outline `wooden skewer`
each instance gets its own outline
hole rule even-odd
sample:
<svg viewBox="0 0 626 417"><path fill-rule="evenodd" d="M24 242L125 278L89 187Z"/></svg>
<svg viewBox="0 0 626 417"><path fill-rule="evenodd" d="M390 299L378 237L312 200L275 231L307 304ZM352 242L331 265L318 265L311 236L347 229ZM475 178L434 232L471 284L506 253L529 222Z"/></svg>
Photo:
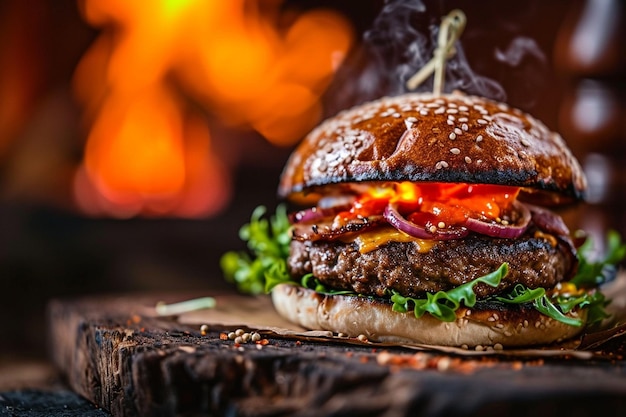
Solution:
<svg viewBox="0 0 626 417"><path fill-rule="evenodd" d="M439 31L438 38L438 44L433 54L433 58L427 63L414 75L405 83L409 90L414 90L432 74L434 73L434 77L433 94L437 96L442 92L445 80L445 65L447 60L456 54L456 50L454 44L460 37L465 27L466 21L466 16L461 10L455 9L443 18Z"/></svg>

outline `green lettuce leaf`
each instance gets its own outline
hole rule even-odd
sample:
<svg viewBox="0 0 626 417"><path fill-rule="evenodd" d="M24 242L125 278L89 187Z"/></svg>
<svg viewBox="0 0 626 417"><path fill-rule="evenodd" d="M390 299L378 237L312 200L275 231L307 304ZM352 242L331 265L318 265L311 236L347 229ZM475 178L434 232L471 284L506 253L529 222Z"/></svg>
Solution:
<svg viewBox="0 0 626 417"><path fill-rule="evenodd" d="M448 291L440 291L434 294L426 293L426 299L420 299L403 296L394 291L391 297L393 311L404 313L408 312L412 307L415 317L420 318L427 312L433 316L443 321L448 322L456 320L456 312L462 304L470 308L474 306L476 302L476 295L473 289L479 283L484 283L492 287L496 287L500 284L501 280L508 272L508 263L503 263L498 269L486 275L473 280Z"/></svg>
<svg viewBox="0 0 626 417"><path fill-rule="evenodd" d="M287 271L286 262L289 253L290 235L290 226L285 205L279 205L274 216L268 219L264 216L266 212L266 208L262 206L257 207L253 212L249 223L242 226L239 233L240 238L247 243L247 247L253 256L245 252L239 252L233 251L225 253L221 258L220 265L227 280L236 284L239 291L251 294L258 294L271 291L274 286L282 282L292 281Z"/></svg>
<svg viewBox="0 0 626 417"><path fill-rule="evenodd" d="M604 309L608 302L602 293L598 291L583 294L579 296L560 295L550 298L544 288L530 289L521 284L517 284L512 291L505 295L492 297L491 300L495 300L507 304L519 304L532 303L532 306L543 314L556 320L566 324L578 327L584 325L581 319L570 317L565 315L577 307L584 308L588 308L587 325L594 324L609 316Z"/></svg>
<svg viewBox="0 0 626 417"><path fill-rule="evenodd" d="M308 273L303 276L301 280L301 286L315 291L322 294L335 295L351 295L358 296L358 294L353 291L349 290L337 290L328 288L321 283L312 273Z"/></svg>
<svg viewBox="0 0 626 417"><path fill-rule="evenodd" d="M612 230L607 233L606 248L606 253L603 258L597 260L593 260L594 243L592 239L588 238L578 250L577 253L579 264L577 272L570 282L574 284L579 288L592 288L614 279L617 273L617 266L626 256L626 244L623 244L620 234L616 231Z"/></svg>

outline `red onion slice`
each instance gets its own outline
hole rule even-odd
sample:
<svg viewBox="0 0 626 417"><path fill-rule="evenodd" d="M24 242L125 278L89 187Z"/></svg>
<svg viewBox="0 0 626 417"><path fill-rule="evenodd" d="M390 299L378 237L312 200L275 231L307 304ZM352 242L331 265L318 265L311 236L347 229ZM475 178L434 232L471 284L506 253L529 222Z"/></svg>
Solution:
<svg viewBox="0 0 626 417"><path fill-rule="evenodd" d="M543 231L549 233L553 233L559 235L569 236L570 233L569 229L561 217L555 213L545 208L533 205L527 204L528 209L530 210L533 222Z"/></svg>
<svg viewBox="0 0 626 417"><path fill-rule="evenodd" d="M343 237L353 233L360 232L384 223L383 216L371 216L367 218L358 218L352 219L346 223L340 225L336 225L332 218L326 218L324 222L306 223L297 223L292 226L292 237L297 240L303 241L308 240L312 241L323 240L331 240Z"/></svg>
<svg viewBox="0 0 626 417"><path fill-rule="evenodd" d="M408 220L401 215L393 204L389 204L385 209L383 215L387 222L397 229L413 237L424 239L439 240L458 239L466 236L469 232L465 227L443 230L438 228L435 232L431 232L424 227L416 224Z"/></svg>
<svg viewBox="0 0 626 417"><path fill-rule="evenodd" d="M465 225L468 229L474 232L493 237L514 239L522 235L526 230L531 218L531 214L528 208L523 204L517 201L513 203L514 209L522 216L515 225L504 225L493 222L488 223L474 218L468 218Z"/></svg>
<svg viewBox="0 0 626 417"><path fill-rule="evenodd" d="M332 217L341 212L346 211L350 209L350 205L342 205L338 206L334 206L329 208L324 208L314 207L296 212L290 216L290 220L292 224L301 223L307 223L319 221L325 218Z"/></svg>

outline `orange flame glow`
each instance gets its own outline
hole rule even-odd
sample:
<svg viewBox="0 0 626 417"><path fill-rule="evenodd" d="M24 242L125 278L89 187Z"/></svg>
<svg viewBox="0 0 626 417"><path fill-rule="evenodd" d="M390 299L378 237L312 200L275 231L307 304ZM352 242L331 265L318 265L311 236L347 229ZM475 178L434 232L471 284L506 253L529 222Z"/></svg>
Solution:
<svg viewBox="0 0 626 417"><path fill-rule="evenodd" d="M229 176L226 168L211 149L211 137L205 122L190 110L190 99L230 124L253 128L275 145L293 144L318 122L321 113L319 99L352 42L352 31L347 21L333 11L315 10L299 14L287 14L279 10L280 1L267 2L238 0L154 0L147 8L143 2L120 0L85 0L80 3L84 17L92 25L102 27L103 31L79 64L74 79L77 97L84 105L91 124L83 165L76 176L75 187L78 202L87 212L126 216L138 214L169 214L194 217L214 213L227 203L229 192Z"/></svg>

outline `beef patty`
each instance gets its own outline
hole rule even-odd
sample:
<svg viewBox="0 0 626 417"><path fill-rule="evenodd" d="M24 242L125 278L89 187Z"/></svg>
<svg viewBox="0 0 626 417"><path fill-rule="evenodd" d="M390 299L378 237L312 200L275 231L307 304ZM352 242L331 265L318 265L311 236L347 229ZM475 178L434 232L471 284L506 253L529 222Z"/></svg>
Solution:
<svg viewBox="0 0 626 417"><path fill-rule="evenodd" d="M500 293L520 282L530 288L544 287L549 288L571 277L578 263L572 251L573 246L568 237L560 236L555 240L535 237L530 229L525 235L517 239L501 239L478 235L470 235L463 239L440 241L425 253L420 253L415 242L391 242L367 253L360 253L356 242L345 243L338 241L292 241L288 269L295 278L311 272L323 284L334 289L352 290L360 294L385 296L391 288L406 296L423 296L426 291L432 293L442 290L448 290L494 271L504 262L509 263L509 272L498 287L494 288L480 282L474 289L478 298Z"/></svg>

